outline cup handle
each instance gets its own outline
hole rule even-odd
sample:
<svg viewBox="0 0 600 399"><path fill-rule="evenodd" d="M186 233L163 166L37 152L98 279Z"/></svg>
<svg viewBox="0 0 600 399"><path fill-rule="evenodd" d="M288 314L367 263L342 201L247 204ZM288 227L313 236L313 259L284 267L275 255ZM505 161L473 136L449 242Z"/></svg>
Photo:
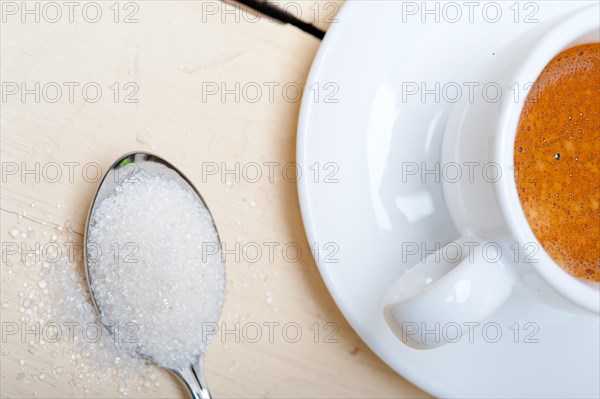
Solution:
<svg viewBox="0 0 600 399"><path fill-rule="evenodd" d="M386 295L384 303L384 315L387 323L398 338L407 345L416 349L430 349L452 342L457 342L464 333L496 311L511 295L516 280L514 268L502 258L500 246L492 241L475 241L470 237L464 237L445 246L408 270L393 284ZM444 260L444 255L452 250L459 253L451 247L467 249L457 260Z"/></svg>

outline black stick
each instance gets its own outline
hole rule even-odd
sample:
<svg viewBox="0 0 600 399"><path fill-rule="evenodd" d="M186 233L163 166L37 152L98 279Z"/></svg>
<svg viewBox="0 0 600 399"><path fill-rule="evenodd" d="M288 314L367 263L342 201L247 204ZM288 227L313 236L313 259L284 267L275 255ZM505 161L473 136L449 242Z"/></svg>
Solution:
<svg viewBox="0 0 600 399"><path fill-rule="evenodd" d="M256 0L234 0L244 5L281 22L290 24L320 39L323 39L325 32L319 29L313 25L300 20L290 13L271 4L266 1Z"/></svg>

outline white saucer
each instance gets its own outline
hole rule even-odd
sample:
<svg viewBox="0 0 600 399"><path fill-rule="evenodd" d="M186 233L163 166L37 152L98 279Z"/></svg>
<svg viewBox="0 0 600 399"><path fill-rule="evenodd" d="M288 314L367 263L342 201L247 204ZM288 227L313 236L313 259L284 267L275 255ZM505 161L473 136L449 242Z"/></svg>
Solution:
<svg viewBox="0 0 600 399"><path fill-rule="evenodd" d="M322 256L317 260L321 274L340 309L356 331L375 353L400 374L433 395L447 397L600 397L600 319L593 315L577 315L535 302L524 285L520 285L508 303L486 323L497 323L503 336L494 344L494 328L485 336L476 328L472 344L463 337L460 342L429 351L412 350L395 338L384 321L382 307L383 296L389 287L404 271L418 260L402 262L402 242L426 243L427 248L433 248L434 242L447 243L459 237L445 209L441 188L430 176L424 185L413 178L405 184L402 180L402 162L433 163L440 158L440 142L444 123L452 104L447 101L402 101L402 82L466 82L479 81L477 66L510 53L510 43L537 24L514 22L514 2L501 2L503 16L498 23L487 22L476 12L473 24L465 16L459 23L433 22L432 16L423 24L418 14L402 21L402 1L348 1L329 31L314 62L306 87L314 89L305 93L298 130L298 161L303 171L320 169L319 178L304 176L298 183L303 218L309 242L336 243L340 250L330 258ZM533 11L540 24L591 3L570 1L520 2L520 21ZM315 101L314 83L322 89L331 82L340 89L332 98L338 103L324 102L323 92ZM337 163L337 174L324 178L336 168L323 166L329 162ZM465 2L456 2L466 13ZM517 342L514 323L519 323ZM409 2L418 6L423 2Z"/></svg>

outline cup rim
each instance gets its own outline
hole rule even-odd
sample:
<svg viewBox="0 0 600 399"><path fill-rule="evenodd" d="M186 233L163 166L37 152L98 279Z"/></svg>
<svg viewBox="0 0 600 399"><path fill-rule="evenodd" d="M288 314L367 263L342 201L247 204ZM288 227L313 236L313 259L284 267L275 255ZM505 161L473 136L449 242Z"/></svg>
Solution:
<svg viewBox="0 0 600 399"><path fill-rule="evenodd" d="M499 134L498 145L494 147L495 157L502 165L510 168L509 178L499 180L502 185L498 191L499 205L509 229L520 243L534 242L540 249L536 255L538 262L533 264L534 269L556 290L576 304L592 312L600 313L600 284L583 280L569 274L550 257L536 238L527 220L520 202L514 176L514 145L520 116L527 94L515 100L511 95L502 100L500 107L497 130ZM520 83L535 82L546 65L559 53L578 44L599 42L598 37L593 40L582 40L588 35L600 31L599 12L595 12L590 8L600 8L598 4L580 10L551 27L533 47L517 69L510 81Z"/></svg>

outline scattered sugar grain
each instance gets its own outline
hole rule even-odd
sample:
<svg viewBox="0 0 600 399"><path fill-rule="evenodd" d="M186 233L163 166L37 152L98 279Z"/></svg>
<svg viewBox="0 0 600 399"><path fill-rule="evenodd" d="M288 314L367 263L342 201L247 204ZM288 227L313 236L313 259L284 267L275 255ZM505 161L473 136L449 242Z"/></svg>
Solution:
<svg viewBox="0 0 600 399"><path fill-rule="evenodd" d="M22 283L23 288L18 294L20 319L26 329L33 330L35 326L50 322L63 326L74 323L73 332L74 340L70 340L64 330L58 342L41 340L28 342L27 350L31 358L44 357L45 353L51 355L55 364L66 365L68 372L64 374L63 367L54 366L51 373L57 377L68 373L65 379L76 376L83 382L93 382L101 384L114 378L118 381L130 381L132 386L143 386L147 379L147 370L149 366L144 360L130 356L116 344L111 334L104 329L91 302L89 295L82 262L64 256L51 264L38 257L24 262L21 258L19 262L23 267L27 262L35 271L36 283ZM26 373L17 373L17 380L27 384L27 375L36 380L47 380L47 373L37 370L24 358L18 364ZM62 247L67 243L72 243L82 239L66 229L52 238ZM84 328L91 323L98 325L102 332L99 341L82 339L84 335ZM73 388L78 388L84 392L83 384L79 384L73 379L73 384L69 383ZM123 358L118 366L112 362L115 357ZM56 350L56 345L66 345L69 347ZM53 337L51 329L44 332L49 337ZM79 249L84 246L80 242Z"/></svg>
<svg viewBox="0 0 600 399"><path fill-rule="evenodd" d="M17 227L13 227L9 230L9 234L12 238L16 238L20 236L21 232Z"/></svg>

